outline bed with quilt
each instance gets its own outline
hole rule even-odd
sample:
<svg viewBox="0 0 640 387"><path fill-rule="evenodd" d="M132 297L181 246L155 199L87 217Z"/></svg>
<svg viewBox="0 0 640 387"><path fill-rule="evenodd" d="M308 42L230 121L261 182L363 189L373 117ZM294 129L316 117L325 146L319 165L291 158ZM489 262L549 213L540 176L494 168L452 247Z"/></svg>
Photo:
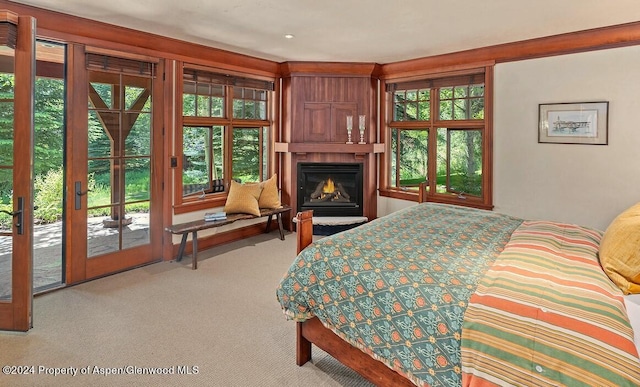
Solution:
<svg viewBox="0 0 640 387"><path fill-rule="evenodd" d="M604 232L569 224L544 221L528 221L488 211L433 203L421 203L344 232L317 240L304 247L280 282L276 294L286 317L297 322L298 340L298 364L302 365L311 358L311 342L378 385L461 386L515 385L520 386L636 386L640 384L640 363L623 291L603 269L598 255Z"/></svg>

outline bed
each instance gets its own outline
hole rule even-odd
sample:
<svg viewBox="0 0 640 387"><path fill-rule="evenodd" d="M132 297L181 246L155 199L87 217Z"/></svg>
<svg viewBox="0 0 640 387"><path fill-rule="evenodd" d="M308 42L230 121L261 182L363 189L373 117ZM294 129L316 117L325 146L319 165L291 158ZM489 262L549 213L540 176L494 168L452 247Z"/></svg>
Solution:
<svg viewBox="0 0 640 387"><path fill-rule="evenodd" d="M287 318L297 321L296 361L300 366L311 359L311 344L318 346L377 385L459 386L482 385L568 385L637 386L640 382L640 363L623 293L603 270L597 256L603 233L589 228L554 222L528 221L488 211L433 203L421 203L347 231L311 242L311 213L300 213L297 220L299 253L277 288L276 295Z"/></svg>

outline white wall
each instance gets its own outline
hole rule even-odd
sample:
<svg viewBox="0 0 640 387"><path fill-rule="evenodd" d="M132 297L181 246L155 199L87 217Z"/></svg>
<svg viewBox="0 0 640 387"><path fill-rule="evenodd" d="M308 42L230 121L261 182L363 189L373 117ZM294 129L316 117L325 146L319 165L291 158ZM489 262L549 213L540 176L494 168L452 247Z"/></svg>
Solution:
<svg viewBox="0 0 640 387"><path fill-rule="evenodd" d="M378 195L377 206L377 216L380 217L410 206L416 204L416 202L385 197Z"/></svg>
<svg viewBox="0 0 640 387"><path fill-rule="evenodd" d="M494 211L529 219L545 219L579 224L604 230L613 218L621 211L640 201L640 46L621 48L499 64L495 68L494 129ZM538 144L538 105L542 103L588 102L609 101L609 145ZM385 198L378 212L380 217L401 207L397 200Z"/></svg>
<svg viewBox="0 0 640 387"><path fill-rule="evenodd" d="M640 65L640 46L629 47L495 65L494 129L494 210L529 219L546 219L575 223L604 230L613 218L624 209L640 201ZM538 116L538 103L585 102L591 101L609 101L608 145L539 144L537 138Z"/></svg>

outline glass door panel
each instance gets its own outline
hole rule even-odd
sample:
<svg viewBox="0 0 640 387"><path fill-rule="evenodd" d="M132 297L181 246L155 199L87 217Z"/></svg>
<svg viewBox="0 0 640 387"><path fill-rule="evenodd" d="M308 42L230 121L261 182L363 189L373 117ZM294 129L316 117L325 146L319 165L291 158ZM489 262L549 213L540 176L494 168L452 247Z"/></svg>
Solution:
<svg viewBox="0 0 640 387"><path fill-rule="evenodd" d="M86 46L72 45L75 61L70 62L74 76L74 90L66 95L75 108L71 114L73 134L69 140L67 190L70 194L66 205L69 220L67 229L68 283L75 283L117 272L162 259L162 168L157 168L162 162L162 112L153 110L152 99L162 101L163 79L155 75L156 68L163 68L163 64L110 56L91 52Z"/></svg>
<svg viewBox="0 0 640 387"><path fill-rule="evenodd" d="M151 96L152 78L93 71L90 74L89 96L88 183L87 257L94 257L150 243L149 232L151 132Z"/></svg>
<svg viewBox="0 0 640 387"><path fill-rule="evenodd" d="M34 264L33 282L34 294L64 285L65 261L63 254L63 237L64 147L65 127L64 123L65 107L65 63L66 45L44 41L36 41L35 113L34 162Z"/></svg>
<svg viewBox="0 0 640 387"><path fill-rule="evenodd" d="M13 201L14 118L14 49L1 45L0 50L2 62L2 71L0 75L0 301L11 301L13 284L12 280L13 234L13 218L11 214L14 208Z"/></svg>

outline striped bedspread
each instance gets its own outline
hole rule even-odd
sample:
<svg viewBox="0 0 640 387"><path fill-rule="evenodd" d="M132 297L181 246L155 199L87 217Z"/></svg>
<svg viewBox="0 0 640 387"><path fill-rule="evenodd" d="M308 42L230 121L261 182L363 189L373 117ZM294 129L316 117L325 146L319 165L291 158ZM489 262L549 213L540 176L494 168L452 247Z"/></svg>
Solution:
<svg viewBox="0 0 640 387"><path fill-rule="evenodd" d="M601 232L572 225L530 221L522 224L514 233L500 256L481 281L468 306L463 326L461 353L464 386L514 385L519 386L640 386L640 366L633 340L633 333L626 315L622 295L606 276L600 267L597 256Z"/></svg>

